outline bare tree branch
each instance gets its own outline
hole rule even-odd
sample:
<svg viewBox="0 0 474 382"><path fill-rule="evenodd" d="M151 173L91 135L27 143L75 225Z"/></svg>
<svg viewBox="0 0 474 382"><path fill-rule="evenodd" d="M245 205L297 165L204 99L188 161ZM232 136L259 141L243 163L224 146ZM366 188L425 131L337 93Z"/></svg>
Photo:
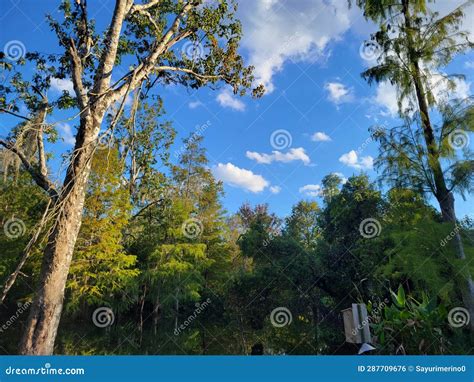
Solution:
<svg viewBox="0 0 474 382"><path fill-rule="evenodd" d="M147 3L143 4L133 4L131 8L130 9L129 13L132 14L136 12L139 12L144 11L158 4L161 0L151 0Z"/></svg>
<svg viewBox="0 0 474 382"><path fill-rule="evenodd" d="M22 116L23 115L18 114L6 109L2 108L0 108L0 112L4 112L6 113L14 116L25 120L30 121L30 118Z"/></svg>
<svg viewBox="0 0 474 382"><path fill-rule="evenodd" d="M129 79L118 88L112 91L111 102L116 101L124 96L128 89L134 90L137 86L154 68L159 56L168 50L169 48L182 39L191 34L191 31L176 35L179 30L182 18L196 6L195 2L190 1L185 5L181 11L175 18L173 22L167 31L163 36L160 41L155 43L151 53L134 69L133 74Z"/></svg>
<svg viewBox="0 0 474 382"><path fill-rule="evenodd" d="M16 147L10 142L0 139L0 145L4 147L8 150L14 153L18 156L21 161L23 165L30 174L37 185L44 189L50 196L55 201L58 197L58 193L55 188L54 184L44 175L40 172L31 164L23 153Z"/></svg>
<svg viewBox="0 0 474 382"><path fill-rule="evenodd" d="M133 3L129 0L117 0L116 2L112 20L107 33L105 41L106 48L104 49L98 65L93 92L93 94L98 95L104 94L109 87L116 56L122 28L123 22L128 11Z"/></svg>
<svg viewBox="0 0 474 382"><path fill-rule="evenodd" d="M44 140L43 136L44 130L44 126L45 125L41 124L38 130L37 138L38 154L38 160L40 173L44 176L42 177L47 177L48 173L47 168L45 152L44 147Z"/></svg>
<svg viewBox="0 0 474 382"><path fill-rule="evenodd" d="M168 66L159 66L154 68L154 70L159 71L167 71L182 72L187 74L191 74L193 76L202 80L214 80L219 79L226 80L226 77L223 75L206 75L200 74L190 69Z"/></svg>
<svg viewBox="0 0 474 382"><path fill-rule="evenodd" d="M71 38L69 48L69 53L71 60L71 67L72 65L71 74L72 80L75 93L81 110L87 109L88 101L88 97L84 87L82 79L82 75L83 71L82 62L76 47L73 39Z"/></svg>

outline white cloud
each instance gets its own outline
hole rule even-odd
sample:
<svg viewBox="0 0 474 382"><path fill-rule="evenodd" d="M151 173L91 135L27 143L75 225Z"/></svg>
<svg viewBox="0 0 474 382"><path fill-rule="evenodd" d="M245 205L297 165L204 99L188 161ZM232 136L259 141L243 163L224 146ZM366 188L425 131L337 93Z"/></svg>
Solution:
<svg viewBox="0 0 474 382"><path fill-rule="evenodd" d="M320 196L322 190L320 185L318 184L309 184L299 188L299 192L308 196L315 197Z"/></svg>
<svg viewBox="0 0 474 382"><path fill-rule="evenodd" d="M332 140L328 135L323 132L316 132L311 136L311 140L314 141L330 141Z"/></svg>
<svg viewBox="0 0 474 382"><path fill-rule="evenodd" d="M283 153L279 151L274 151L270 154L262 153L247 151L246 154L247 158L254 160L261 164L269 164L273 162L282 162L287 163L292 161L296 161L300 160L305 164L309 164L310 160L309 156L305 152L304 148L300 147L301 148L291 148L287 153Z"/></svg>
<svg viewBox="0 0 474 382"><path fill-rule="evenodd" d="M191 109L196 109L198 107L203 106L203 103L201 101L197 100L195 101L193 101L189 102L188 107Z"/></svg>
<svg viewBox="0 0 474 382"><path fill-rule="evenodd" d="M456 99L454 98L464 99L469 97L471 93L470 88L470 83L460 78L454 78L453 80L455 88L450 90L448 82L442 74L434 73L431 78L431 84L435 98L439 101L444 101L450 99Z"/></svg>
<svg viewBox="0 0 474 382"><path fill-rule="evenodd" d="M270 183L260 175L255 175L252 171L240 168L230 163L225 164L219 163L218 165L213 167L213 173L216 178L232 186L240 188L254 193L258 193L264 190Z"/></svg>
<svg viewBox="0 0 474 382"><path fill-rule="evenodd" d="M67 91L70 95L74 94L73 84L71 80L69 79L61 79L53 77L52 77L50 81L50 83L52 90L62 93L63 91Z"/></svg>
<svg viewBox="0 0 474 382"><path fill-rule="evenodd" d="M332 102L336 104L340 104L345 102L349 102L353 100L353 89L347 88L344 84L336 82L330 82L325 84L325 88L328 92L328 99Z"/></svg>
<svg viewBox="0 0 474 382"><path fill-rule="evenodd" d="M340 162L350 167L358 169L366 169L368 170L373 168L373 158L370 156L361 157L359 158L355 150L351 150L351 151L342 155L339 159Z"/></svg>
<svg viewBox="0 0 474 382"><path fill-rule="evenodd" d="M255 67L256 82L264 84L268 92L274 91L273 76L282 69L284 64L290 60L297 62L308 61L312 62L327 57L328 53L327 46L332 41L339 40L350 27L355 15L361 13L357 7L348 8L346 1L336 0L255 0L242 3L239 9L239 16L243 24L243 35L242 46L249 51L249 63Z"/></svg>
<svg viewBox="0 0 474 382"><path fill-rule="evenodd" d="M72 131L72 129L70 125L66 123L60 123L56 125L58 129L61 137L66 144L70 145L74 145L75 143L75 135Z"/></svg>
<svg viewBox="0 0 474 382"><path fill-rule="evenodd" d="M397 90L395 86L388 82L382 82L377 85L376 94L374 99L375 103L383 107L382 114L385 115L395 117L398 112L398 105L397 101L398 97ZM407 105L407 101L405 101L405 108Z"/></svg>
<svg viewBox="0 0 474 382"><path fill-rule="evenodd" d="M224 89L217 95L216 99L221 106L223 107L227 107L237 111L244 111L245 109L245 104L233 94L232 93L229 89Z"/></svg>
<svg viewBox="0 0 474 382"><path fill-rule="evenodd" d="M242 47L248 51L250 64L254 66L257 82L264 84L270 93L274 88L273 79L274 75L283 69L284 64L290 61L298 62L309 61L313 62L319 59L324 59L328 54L328 46L331 42L340 40L350 28L352 34L361 35L365 40L375 30L374 23L365 21L361 11L357 6L353 6L349 9L346 1L340 0L256 0L252 1L240 1L239 16L243 25L243 34ZM429 5L430 9L440 12L440 18L467 1L463 0L443 0ZM464 9L465 17L461 28L474 34L474 24L472 20L474 16L474 6L469 6Z"/></svg>
<svg viewBox="0 0 474 382"><path fill-rule="evenodd" d="M281 191L281 187L279 186L271 186L270 188L270 192L273 194L277 194Z"/></svg>

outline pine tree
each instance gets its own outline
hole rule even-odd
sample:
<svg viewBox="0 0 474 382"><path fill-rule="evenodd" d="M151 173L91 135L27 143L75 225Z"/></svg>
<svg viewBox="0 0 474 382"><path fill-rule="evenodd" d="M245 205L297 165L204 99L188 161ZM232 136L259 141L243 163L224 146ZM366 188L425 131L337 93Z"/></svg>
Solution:
<svg viewBox="0 0 474 382"><path fill-rule="evenodd" d="M213 3L198 1L159 1L135 2L131 0L116 0L108 18L99 32L95 21L88 16L95 5L90 2L63 0L58 8L62 17L47 16L48 24L55 35L60 56L33 52L25 56L25 60L35 60L45 69L41 72L18 67L5 85L0 101L3 106L13 103L24 93L39 93L42 106L30 109L38 119L34 119L38 132L37 147L39 166L34 166L15 137L0 140L0 145L20 158L22 165L31 175L38 187L48 194L60 210L54 217L55 221L46 245L36 294L31 307L28 322L20 348L22 354L52 354L64 301L65 289L74 249L81 225L82 209L91 169L90 165L100 137L102 125L108 112L115 109L111 131L121 116L128 96L142 88L144 97L153 85L175 83L194 89L211 84L224 83L232 86L234 93L243 95L251 87L254 80L251 67L245 67L241 56L237 53L242 32L240 24L235 15L237 5L232 0ZM67 167L60 187L56 187L47 172L43 141L45 134L40 116L57 108L76 108L71 112L78 120L73 153L68 159ZM49 102L43 94L49 89L53 77L62 79L71 78L74 91ZM203 46L204 55L188 54L181 48L186 43ZM33 79L20 89L16 88L20 72L27 72ZM120 71L126 74L116 81L111 78ZM259 85L252 94L259 96L263 90ZM5 57L1 57L2 65L7 61Z"/></svg>
<svg viewBox="0 0 474 382"><path fill-rule="evenodd" d="M136 266L136 256L126 253L123 244L123 233L129 221L131 212L130 195L127 188L123 187L121 176L123 170L116 147L109 150L103 149L97 151L94 157L85 200L83 221L74 253L71 269L71 273L67 283L70 298L68 302L68 307L73 310L85 305L113 305L117 296L127 299L129 293L128 289L138 273ZM124 302L130 304L130 299Z"/></svg>
<svg viewBox="0 0 474 382"><path fill-rule="evenodd" d="M449 186L442 166L443 148L446 136L441 135L442 141L438 140L433 120L433 110L441 110L433 89L433 72L449 64L454 56L467 50L474 46L468 39L468 33L459 29L464 16L463 5L442 18L428 9L426 0L398 0L389 2L374 0L356 0L357 4L364 10L365 17L375 21L379 26L379 30L372 36L382 51L376 66L367 69L362 75L370 82L389 81L398 88L400 114L405 115L402 104L405 99L411 102L415 115L419 122L419 141L416 133L410 144L421 143L423 148L417 151L415 161L403 152L403 146L399 154L405 161L412 160L412 165L422 168L426 175L422 182L429 187L431 192L438 202L444 221L450 224L454 232L457 255L463 264L464 271L459 288L463 297L463 301L471 316L474 316L474 284L469 269L460 233L455 229L457 221L454 202L453 187ZM453 77L444 76L443 81L451 91L455 85ZM400 139L406 142L411 139L402 135ZM474 332L474 323L471 319L471 332ZM376 131L375 137L385 134ZM467 167L472 171L472 164ZM398 175L402 176L399 170Z"/></svg>

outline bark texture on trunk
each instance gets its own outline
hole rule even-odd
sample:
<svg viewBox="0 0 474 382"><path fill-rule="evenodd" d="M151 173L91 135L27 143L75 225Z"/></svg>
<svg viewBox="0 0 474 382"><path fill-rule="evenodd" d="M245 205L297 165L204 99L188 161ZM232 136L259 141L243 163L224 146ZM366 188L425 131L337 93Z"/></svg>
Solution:
<svg viewBox="0 0 474 382"><path fill-rule="evenodd" d="M161 305L159 291L156 297L155 302L152 313L153 315L153 332L156 337L158 330L158 324L160 316Z"/></svg>
<svg viewBox="0 0 474 382"><path fill-rule="evenodd" d="M149 12L153 9L159 12L160 0L153 0L135 5L134 0L116 0L112 18L100 47L100 55L92 81L84 81L84 61L90 52L90 45L86 50L81 42L90 37L76 27L76 33L66 33L70 38L60 39L61 45L66 49L65 58L70 66L70 74L80 114L80 126L76 136L76 143L61 191L59 195L44 174L46 160L40 160L40 172L36 171L22 154L8 142L0 139L0 144L19 156L24 166L32 175L37 184L49 192L55 203L55 215L53 228L48 238L39 279L39 285L33 301L24 336L20 345L20 354L48 355L52 353L62 310L65 288L76 240L80 229L86 188L90 172L92 157L105 112L115 101L121 104L111 124L113 128L123 110L127 96L146 80L151 72L164 71L186 73L202 81L226 80L226 76L213 74L205 75L197 73L186 67L157 66L161 56L182 40L196 33L195 27L186 28L181 25L189 12L199 6L200 2L191 1L183 2L179 12L171 19L169 28L155 35L156 30L150 35L153 39L147 56L137 61L132 70L117 83L111 87L111 79L117 55L124 20L134 14L142 14L150 20L154 19ZM84 19L88 22L84 4L82 10ZM42 148L42 140L37 146ZM87 84L93 82L92 87Z"/></svg>
<svg viewBox="0 0 474 382"><path fill-rule="evenodd" d="M140 308L139 319L139 325L140 339L139 343L140 345L142 344L143 336L143 326L144 322L143 317L144 307L146 299L147 291L147 286L146 283L143 289L143 294L140 300L140 305L139 303Z"/></svg>
<svg viewBox="0 0 474 382"><path fill-rule="evenodd" d="M117 0L109 27L104 42L108 48L103 50L95 76L92 91L87 92L82 79L83 73L82 58L72 38L67 50L71 66L71 76L78 104L81 111L80 123L72 156L59 197L55 205L57 215L45 249L39 280L39 285L32 304L26 328L19 350L21 354L42 355L52 354L61 316L66 284L75 244L80 229L87 184L90 173L92 158L103 119L107 108L121 96L108 94L112 72L116 58L119 40L124 19L133 3L131 0ZM137 84L131 84L123 91L124 95Z"/></svg>
<svg viewBox="0 0 474 382"><path fill-rule="evenodd" d="M39 279L39 286L31 307L26 329L20 347L20 354L43 355L53 354L54 344L62 311L65 288L76 240L80 229L85 195L85 190L90 172L94 143L99 133L101 117L94 119L89 116L82 121L83 125L79 130L77 143L74 158L67 171L63 189L56 205L58 212L54 222L54 227L48 238Z"/></svg>

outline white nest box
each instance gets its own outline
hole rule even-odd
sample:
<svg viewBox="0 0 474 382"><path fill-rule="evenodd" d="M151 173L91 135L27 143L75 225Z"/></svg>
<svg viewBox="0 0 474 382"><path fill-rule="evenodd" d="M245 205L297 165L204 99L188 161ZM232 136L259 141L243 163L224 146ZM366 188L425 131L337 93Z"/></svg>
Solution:
<svg viewBox="0 0 474 382"><path fill-rule="evenodd" d="M364 304L352 304L352 307L347 309L342 310L343 317L346 342L358 344L371 343L371 335L369 326L369 322L366 305Z"/></svg>

